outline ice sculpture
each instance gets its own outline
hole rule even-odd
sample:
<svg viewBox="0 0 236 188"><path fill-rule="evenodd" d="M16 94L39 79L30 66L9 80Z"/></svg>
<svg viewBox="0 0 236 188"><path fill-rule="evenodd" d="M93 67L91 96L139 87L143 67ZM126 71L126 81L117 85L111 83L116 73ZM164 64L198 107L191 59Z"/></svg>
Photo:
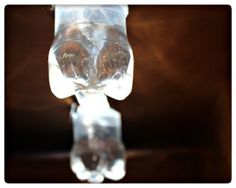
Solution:
<svg viewBox="0 0 236 188"><path fill-rule="evenodd" d="M71 115L73 124L74 144L71 153L71 168L80 180L87 180L90 182L102 182L105 177L114 180L120 180L125 174L125 166L126 162L125 155L125 150L121 140L121 117L120 113L110 107L106 95L118 100L123 100L129 95L132 89L133 75L133 52L127 39L126 30L126 18L128 14L128 6L107 6L55 6L55 38L49 52L49 77L50 87L54 95L59 98L63 98L75 95L80 105L73 104L71 108Z"/></svg>

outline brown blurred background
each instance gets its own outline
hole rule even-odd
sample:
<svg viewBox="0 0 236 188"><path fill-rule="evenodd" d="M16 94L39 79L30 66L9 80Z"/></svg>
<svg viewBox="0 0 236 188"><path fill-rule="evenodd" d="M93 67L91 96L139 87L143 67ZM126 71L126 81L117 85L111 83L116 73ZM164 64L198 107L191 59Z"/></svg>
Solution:
<svg viewBox="0 0 236 188"><path fill-rule="evenodd" d="M131 95L124 101L109 100L112 106L122 113L123 129L123 141L127 150L127 174L120 182L229 182L231 178L231 10L230 6L129 6L129 15L127 21L128 38L133 49L135 58L134 83ZM54 37L54 23L53 12L49 11L49 6L6 6L5 11L5 181L10 182L79 182L71 171L69 165L69 154L72 144L72 132L69 111L73 98L61 100L52 95L49 87L47 63L48 52Z"/></svg>

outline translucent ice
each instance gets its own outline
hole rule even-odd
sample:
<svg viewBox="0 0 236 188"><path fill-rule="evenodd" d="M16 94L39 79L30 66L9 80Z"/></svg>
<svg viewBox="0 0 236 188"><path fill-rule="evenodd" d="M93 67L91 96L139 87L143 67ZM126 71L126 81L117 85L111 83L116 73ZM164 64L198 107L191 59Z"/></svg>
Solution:
<svg viewBox="0 0 236 188"><path fill-rule="evenodd" d="M110 107L106 95L118 100L122 100L128 96L132 90L133 72L133 53L128 41L126 33L126 17L128 13L127 6L55 6L55 38L49 52L49 81L51 90L56 97L63 98L75 95L80 105L78 108L75 104L72 105L71 116L73 123L74 144L71 151L70 156L71 168L80 180L87 180L90 182L101 182L106 178L114 180L120 180L125 174L126 159L125 158L125 149L121 141L121 114Z"/></svg>
<svg viewBox="0 0 236 188"><path fill-rule="evenodd" d="M107 17L97 20L101 22L80 22L64 23L58 24L55 39L51 47L49 54L49 78L51 90L57 97L62 98L70 96L79 91L97 91L102 92L111 97L116 99L121 100L127 97L131 91L132 87L133 73L133 55L132 50L127 39L126 32L124 26L118 25L118 21L114 23ZM107 11L101 12L102 9L94 9L91 14L98 14L106 15ZM61 80L59 85L57 80ZM67 16L69 15L63 12Z"/></svg>
<svg viewBox="0 0 236 188"><path fill-rule="evenodd" d="M77 109L77 105L73 105L71 111L71 115L73 122L74 144L70 155L71 159L71 168L78 178L82 180L87 180L90 182L102 182L105 177L114 180L118 180L122 178L125 174L125 150L123 145L121 141L121 120L120 113L116 111L108 106L101 108L94 106L95 110L88 112L87 106L80 105Z"/></svg>

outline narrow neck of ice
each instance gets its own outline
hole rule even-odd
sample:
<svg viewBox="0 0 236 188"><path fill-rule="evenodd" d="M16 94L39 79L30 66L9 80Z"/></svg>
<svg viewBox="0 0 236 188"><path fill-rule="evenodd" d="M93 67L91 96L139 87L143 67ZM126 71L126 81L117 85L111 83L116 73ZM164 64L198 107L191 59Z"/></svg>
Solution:
<svg viewBox="0 0 236 188"><path fill-rule="evenodd" d="M79 103L82 108L87 109L87 111L91 113L92 112L99 112L107 109L111 107L110 106L106 96L102 93L97 93L99 92L94 93L90 93L86 92L87 93L77 92L75 95Z"/></svg>

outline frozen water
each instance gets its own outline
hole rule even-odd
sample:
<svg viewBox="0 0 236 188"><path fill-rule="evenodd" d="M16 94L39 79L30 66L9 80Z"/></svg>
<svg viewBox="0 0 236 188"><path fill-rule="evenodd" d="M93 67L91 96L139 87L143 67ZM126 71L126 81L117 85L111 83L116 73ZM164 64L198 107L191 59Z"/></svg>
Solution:
<svg viewBox="0 0 236 188"><path fill-rule="evenodd" d="M106 95L118 100L123 100L129 95L132 89L133 75L133 54L126 35L126 17L128 13L127 6L55 6L55 39L50 49L48 58L49 64L49 81L52 93L59 98L63 98L75 95L80 105L79 109L72 104L71 116L73 123L73 130L74 144L71 151L70 157L71 167L73 171L80 180L86 180L90 182L102 182L105 177L114 180L120 180L125 174L125 167L126 163L125 154L125 149L121 141L121 118L120 113L109 107Z"/></svg>
<svg viewBox="0 0 236 188"><path fill-rule="evenodd" d="M114 180L118 180L122 178L125 174L125 152L123 146L119 141L110 139L99 140L86 138L80 140L75 142L71 153L71 167L73 171L79 179L83 180L87 180L90 182L102 182L105 177Z"/></svg>
<svg viewBox="0 0 236 188"><path fill-rule="evenodd" d="M120 114L116 111L109 107L106 109L94 111L94 113L89 114L84 110L83 106L78 107L78 111L75 109L71 111L71 115L73 122L74 144L72 149L70 158L71 162L71 168L78 178L82 180L87 180L90 182L102 182L105 177L114 180L118 180L122 178L125 174L125 149L121 141L121 125Z"/></svg>
<svg viewBox="0 0 236 188"><path fill-rule="evenodd" d="M103 24L83 23L73 24L66 28L62 28L60 33L55 38L55 40L51 48L49 58L49 73L50 83L53 93L57 96L62 87L67 90L68 84L63 85L59 88L54 87L57 83L52 82L52 76L60 77L62 74L64 79L70 80L70 84L73 89L69 95L72 95L78 91L94 90L103 92L113 98L121 100L125 98L130 92L132 88L133 60L133 56L132 51L125 35L118 26L116 27ZM61 70L55 73L52 68Z"/></svg>

